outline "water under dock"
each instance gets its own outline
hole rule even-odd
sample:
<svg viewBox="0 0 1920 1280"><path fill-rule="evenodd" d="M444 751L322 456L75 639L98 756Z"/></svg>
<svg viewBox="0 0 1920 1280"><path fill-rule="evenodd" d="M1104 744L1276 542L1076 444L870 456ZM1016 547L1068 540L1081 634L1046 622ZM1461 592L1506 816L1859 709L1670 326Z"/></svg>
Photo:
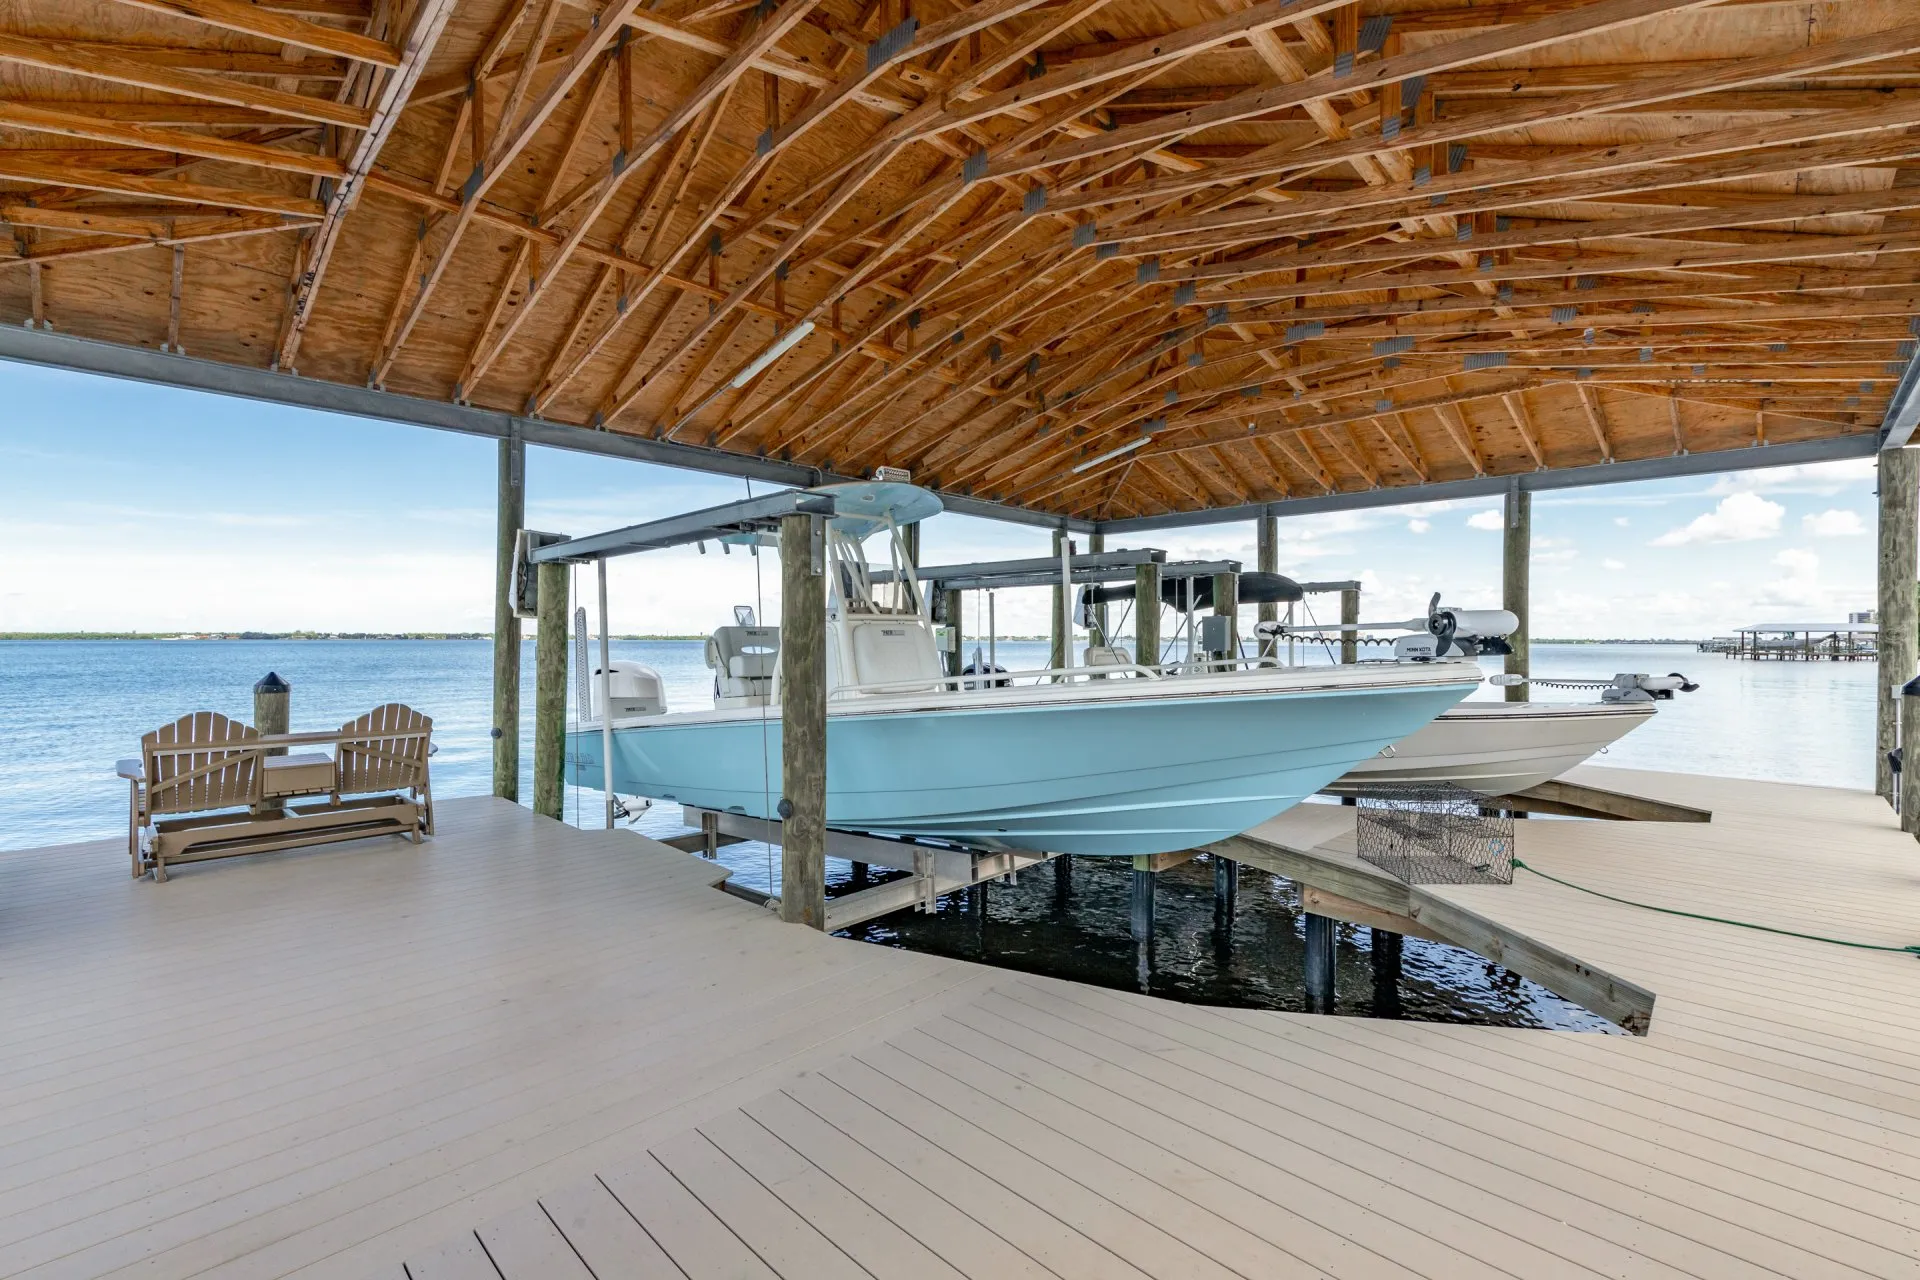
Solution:
<svg viewBox="0 0 1920 1280"><path fill-rule="evenodd" d="M8 1275L554 1277L677 1275L1247 1276L1913 1275L1920 1241L1920 957L1839 947L1622 907L1522 872L1511 886L1425 888L1424 897L1651 994L1646 1035L1615 1036L1393 1022L1190 1006L824 936L714 889L715 865L626 833L586 833L493 799L441 802L441 835L419 847L383 840L185 870L165 886L127 879L118 840L0 855L0 1272ZM1714 811L1713 823L1531 822L1519 833L1524 861L1597 890L1673 907L1889 946L1920 942L1920 860L1881 800L1862 792L1589 768L1589 781Z"/></svg>

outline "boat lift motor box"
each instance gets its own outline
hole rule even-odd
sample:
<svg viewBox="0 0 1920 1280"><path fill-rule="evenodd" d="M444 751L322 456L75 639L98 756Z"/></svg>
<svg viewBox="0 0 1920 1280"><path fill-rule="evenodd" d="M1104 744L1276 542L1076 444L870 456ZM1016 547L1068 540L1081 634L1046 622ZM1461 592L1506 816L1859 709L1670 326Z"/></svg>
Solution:
<svg viewBox="0 0 1920 1280"><path fill-rule="evenodd" d="M1230 657L1232 646L1232 627L1233 619L1224 615L1209 615L1200 620L1200 648L1211 657Z"/></svg>
<svg viewBox="0 0 1920 1280"><path fill-rule="evenodd" d="M666 710L663 682L659 672L638 662L612 661L607 666L607 686L614 720L664 714ZM597 721L601 715L601 670L596 662L592 671L591 684L594 717Z"/></svg>

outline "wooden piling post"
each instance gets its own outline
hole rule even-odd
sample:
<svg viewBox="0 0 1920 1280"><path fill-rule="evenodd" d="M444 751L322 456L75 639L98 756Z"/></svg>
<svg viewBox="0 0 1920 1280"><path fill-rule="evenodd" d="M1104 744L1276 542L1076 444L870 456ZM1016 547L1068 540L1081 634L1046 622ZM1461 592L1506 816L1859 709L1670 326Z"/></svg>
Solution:
<svg viewBox="0 0 1920 1280"><path fill-rule="evenodd" d="M1055 856L1053 860L1055 879L1055 889L1056 905L1063 905L1071 894L1072 854L1061 854Z"/></svg>
<svg viewBox="0 0 1920 1280"><path fill-rule="evenodd" d="M1239 609L1238 574L1229 572L1214 575L1212 586L1213 596L1213 614L1228 618L1228 655L1237 659L1239 652L1238 614Z"/></svg>
<svg viewBox="0 0 1920 1280"><path fill-rule="evenodd" d="M1133 608L1135 644L1134 660L1138 665L1158 666L1161 646L1160 626L1161 565L1150 562L1136 565L1135 599Z"/></svg>
<svg viewBox="0 0 1920 1280"><path fill-rule="evenodd" d="M1401 1015L1399 984L1402 968L1404 935L1380 928L1371 928L1370 933L1374 1004L1374 1017L1397 1018Z"/></svg>
<svg viewBox="0 0 1920 1280"><path fill-rule="evenodd" d="M557 820L563 816L567 694L569 573L566 564L550 562L538 565L537 578L536 691L534 737L534 812Z"/></svg>
<svg viewBox="0 0 1920 1280"><path fill-rule="evenodd" d="M1895 787L1887 756L1899 742L1900 690L1919 664L1916 660L1916 578L1920 573L1916 560L1916 520L1920 503L1920 449L1884 449L1879 455L1878 581L1876 791L1891 801ZM1920 752L1903 759L1907 770L1920 764Z"/></svg>
<svg viewBox="0 0 1920 1280"><path fill-rule="evenodd" d="M1130 933L1136 944L1145 945L1151 943L1154 927L1156 874L1151 868L1152 858L1135 856L1133 866L1130 896Z"/></svg>
<svg viewBox="0 0 1920 1280"><path fill-rule="evenodd" d="M1064 581L1057 576L1052 592L1049 668L1060 669L1068 665L1072 631L1071 616L1072 600ZM1054 531L1052 539L1052 556L1057 563L1062 559L1068 536L1064 529Z"/></svg>
<svg viewBox="0 0 1920 1280"><path fill-rule="evenodd" d="M1508 639L1511 651L1505 658L1505 670L1507 674L1529 675L1530 624L1529 613L1531 536L1531 493L1520 487L1516 479L1509 488L1506 499L1503 544L1503 606L1518 618L1518 627ZM1528 688L1523 684L1505 688L1505 700L1515 702L1528 700Z"/></svg>
<svg viewBox="0 0 1920 1280"><path fill-rule="evenodd" d="M1899 808L1901 829L1920 836L1920 676L1902 686L1901 713L1902 768L1899 777ZM1904 745L1909 743L1916 745L1916 750L1911 757L1904 750Z"/></svg>
<svg viewBox="0 0 1920 1280"><path fill-rule="evenodd" d="M947 672L950 676L959 676L966 663L963 639L964 592L957 590L945 590L943 594L943 611L948 629L948 650L945 656Z"/></svg>
<svg viewBox="0 0 1920 1280"><path fill-rule="evenodd" d="M1349 628L1359 622L1360 592L1357 587L1343 589L1340 593L1340 618L1343 628L1341 633L1340 660L1342 664L1355 664L1358 657L1358 636L1356 631Z"/></svg>
<svg viewBox="0 0 1920 1280"><path fill-rule="evenodd" d="M1107 602L1101 601L1093 606L1093 620L1098 633L1099 643L1104 645L1111 643L1108 631L1109 621L1109 611ZM1088 548L1090 554L1100 554L1106 550L1106 540L1104 534L1096 532L1089 535Z"/></svg>
<svg viewBox="0 0 1920 1280"><path fill-rule="evenodd" d="M780 535L782 602L780 662L782 747L780 816L782 849L781 919L819 929L825 928L825 823L827 736L825 557L825 523L821 517L796 514L782 517Z"/></svg>
<svg viewBox="0 0 1920 1280"><path fill-rule="evenodd" d="M496 531L496 569L493 644L493 706L491 735L493 744L493 796L518 802L521 689L522 622L514 613L510 593L516 537L524 522L524 442L516 433L499 442Z"/></svg>
<svg viewBox="0 0 1920 1280"><path fill-rule="evenodd" d="M1336 993L1334 919L1308 912L1305 916L1305 991L1307 1012L1333 1013Z"/></svg>
<svg viewBox="0 0 1920 1280"><path fill-rule="evenodd" d="M253 686L253 725L262 735L285 734L290 731L290 685L275 672L270 672ZM272 748L267 755L285 755L285 748Z"/></svg>
<svg viewBox="0 0 1920 1280"><path fill-rule="evenodd" d="M1239 863L1215 853L1210 855L1213 867L1216 923L1230 927L1237 912L1237 893L1239 874Z"/></svg>

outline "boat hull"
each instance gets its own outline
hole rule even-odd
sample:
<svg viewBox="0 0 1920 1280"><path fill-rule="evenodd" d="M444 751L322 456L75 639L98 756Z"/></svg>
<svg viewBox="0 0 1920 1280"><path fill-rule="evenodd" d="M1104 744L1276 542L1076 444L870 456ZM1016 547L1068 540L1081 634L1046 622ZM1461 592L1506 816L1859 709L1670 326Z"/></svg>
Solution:
<svg viewBox="0 0 1920 1280"><path fill-rule="evenodd" d="M1309 796L1388 743L1405 736L1465 696L1476 682L1450 677L1433 683L1095 698L1045 698L987 706L994 694L899 710L836 711L828 718L827 823L836 828L1028 852L1128 856L1187 849L1244 832ZM780 797L781 728L776 707L766 715L667 717L613 728L615 791L759 817L771 817ZM598 727L570 735L569 765L577 782L597 788L603 778Z"/></svg>
<svg viewBox="0 0 1920 1280"><path fill-rule="evenodd" d="M1654 704L1549 704L1488 702L1460 704L1376 757L1363 761L1325 789L1339 795L1360 795L1386 788L1442 783L1491 796L1512 794L1561 776L1650 719L1655 710Z"/></svg>

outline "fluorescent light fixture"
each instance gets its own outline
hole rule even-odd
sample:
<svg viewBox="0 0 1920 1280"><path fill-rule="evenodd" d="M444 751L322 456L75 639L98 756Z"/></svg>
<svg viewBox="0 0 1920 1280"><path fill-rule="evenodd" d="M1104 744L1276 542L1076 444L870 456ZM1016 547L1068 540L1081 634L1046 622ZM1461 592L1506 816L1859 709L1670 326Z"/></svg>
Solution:
<svg viewBox="0 0 1920 1280"><path fill-rule="evenodd" d="M741 388L814 331L814 321L808 320L800 323L779 337L771 346L733 377L730 384L733 389Z"/></svg>
<svg viewBox="0 0 1920 1280"><path fill-rule="evenodd" d="M1138 438L1075 466L1070 469L1070 474L1080 474L1115 458L1122 456L1151 442L1152 436L1144 435Z"/></svg>

